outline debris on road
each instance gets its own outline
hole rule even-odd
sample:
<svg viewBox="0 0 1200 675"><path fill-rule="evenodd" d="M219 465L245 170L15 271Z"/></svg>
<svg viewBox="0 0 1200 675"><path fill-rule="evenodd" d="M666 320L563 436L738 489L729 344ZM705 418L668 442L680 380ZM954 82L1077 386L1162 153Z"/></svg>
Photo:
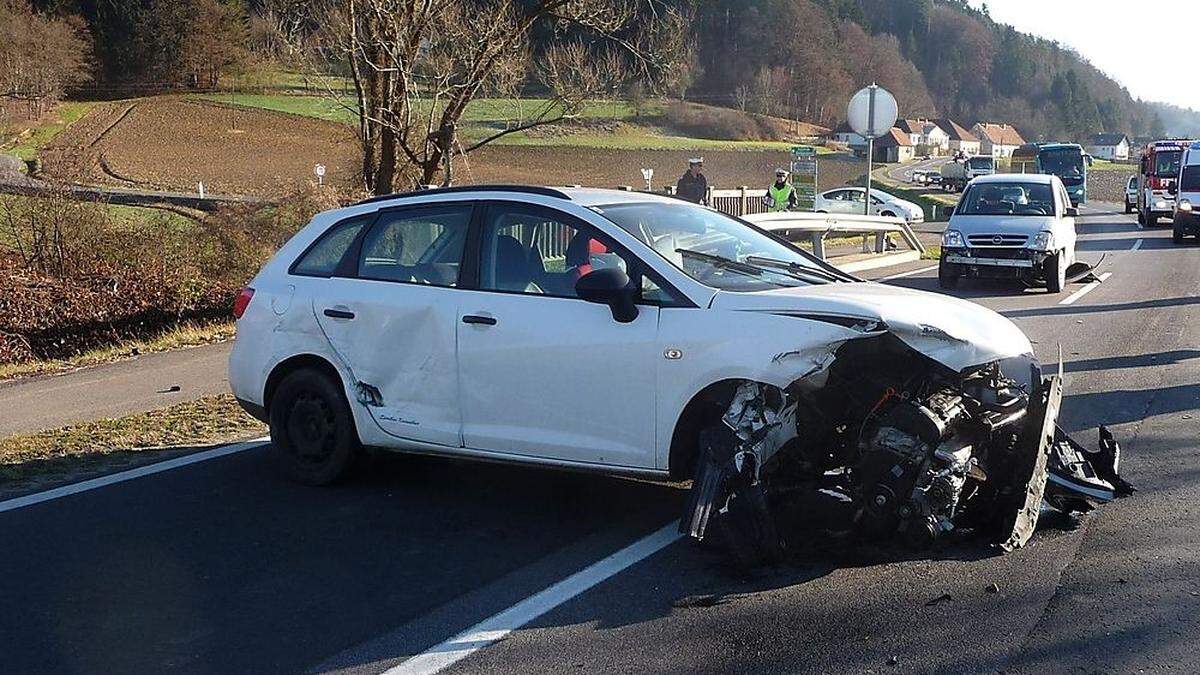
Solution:
<svg viewBox="0 0 1200 675"><path fill-rule="evenodd" d="M803 495L823 494L842 507L854 530L871 541L896 537L920 549L955 531L975 532L1005 553L1024 546L1034 533L1044 502L1067 515L1080 514L1134 490L1119 474L1120 447L1106 427L1100 429L1100 449L1091 452L1069 437L1057 424L1062 394L1062 369L1047 377L1032 356L999 359L957 370L944 363L982 348L935 329L922 330L919 340L897 336L883 325L858 325L865 335L829 350L823 360L815 347L797 349L807 362L819 365L785 388L744 380L719 395L712 408L723 413L699 433L696 474L681 522L681 532L703 540L714 526L737 565L748 568L780 559L786 550L804 548L803 521L817 517L812 509L797 507Z"/></svg>
<svg viewBox="0 0 1200 675"><path fill-rule="evenodd" d="M947 592L926 602L925 605L928 607L932 607L945 602L954 600L952 594Z"/></svg>
<svg viewBox="0 0 1200 675"><path fill-rule="evenodd" d="M992 583L985 587L985 592L990 594L994 594L999 593L1000 589L999 585L996 583Z"/></svg>

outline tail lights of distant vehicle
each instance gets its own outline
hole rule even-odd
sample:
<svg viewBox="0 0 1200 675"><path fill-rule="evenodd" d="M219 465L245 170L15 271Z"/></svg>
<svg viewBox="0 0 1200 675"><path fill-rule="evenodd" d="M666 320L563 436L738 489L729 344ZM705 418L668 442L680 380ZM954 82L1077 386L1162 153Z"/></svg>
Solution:
<svg viewBox="0 0 1200 675"><path fill-rule="evenodd" d="M255 292L253 288L247 287L242 289L234 301L233 312L235 319L239 319L243 316L253 297Z"/></svg>

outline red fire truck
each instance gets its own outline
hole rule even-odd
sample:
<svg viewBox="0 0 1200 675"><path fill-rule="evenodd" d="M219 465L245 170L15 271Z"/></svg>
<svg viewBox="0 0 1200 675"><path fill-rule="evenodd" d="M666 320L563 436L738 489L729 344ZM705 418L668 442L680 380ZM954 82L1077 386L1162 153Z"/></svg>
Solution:
<svg viewBox="0 0 1200 675"><path fill-rule="evenodd" d="M1157 225L1159 218L1171 218L1174 212L1175 198L1169 191L1178 181L1183 154L1193 141L1176 139L1151 142L1144 148L1141 159L1138 186L1138 224L1150 226Z"/></svg>

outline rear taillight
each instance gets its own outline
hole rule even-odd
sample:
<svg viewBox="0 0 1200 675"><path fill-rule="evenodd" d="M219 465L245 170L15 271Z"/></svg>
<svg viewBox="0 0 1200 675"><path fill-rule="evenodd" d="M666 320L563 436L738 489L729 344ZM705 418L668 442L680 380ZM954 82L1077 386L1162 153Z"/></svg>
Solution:
<svg viewBox="0 0 1200 675"><path fill-rule="evenodd" d="M234 302L233 311L235 319L241 319L253 297L255 292L253 288L246 287L239 293Z"/></svg>

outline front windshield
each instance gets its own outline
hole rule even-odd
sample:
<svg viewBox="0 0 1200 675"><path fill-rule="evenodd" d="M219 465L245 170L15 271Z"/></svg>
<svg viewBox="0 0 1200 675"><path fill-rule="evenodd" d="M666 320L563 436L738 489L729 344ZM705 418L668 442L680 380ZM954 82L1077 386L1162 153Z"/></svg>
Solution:
<svg viewBox="0 0 1200 675"><path fill-rule="evenodd" d="M1181 150L1158 152L1155 155L1155 176L1162 178L1173 178L1179 175L1183 153Z"/></svg>
<svg viewBox="0 0 1200 675"><path fill-rule="evenodd" d="M973 169L991 169L994 167L992 158L986 157L976 157L969 160L969 166Z"/></svg>
<svg viewBox="0 0 1200 675"><path fill-rule="evenodd" d="M1054 213L1053 191L1050 184L1042 183L1017 183L989 183L972 185L967 191L956 211L956 215L1015 215L1046 216Z"/></svg>
<svg viewBox="0 0 1200 675"><path fill-rule="evenodd" d="M1200 192L1200 164L1193 166L1188 166L1183 169L1181 176L1179 190L1182 192Z"/></svg>
<svg viewBox="0 0 1200 675"><path fill-rule="evenodd" d="M664 258L693 278L709 286L725 290L745 292L849 280L834 269L806 253L734 218L707 208L685 203L650 202L616 204L593 207L594 210L650 246Z"/></svg>
<svg viewBox="0 0 1200 675"><path fill-rule="evenodd" d="M1085 169L1084 157L1079 149L1063 149L1061 150L1049 150L1041 153L1041 164L1043 172L1059 176L1067 185L1076 184L1082 181Z"/></svg>

